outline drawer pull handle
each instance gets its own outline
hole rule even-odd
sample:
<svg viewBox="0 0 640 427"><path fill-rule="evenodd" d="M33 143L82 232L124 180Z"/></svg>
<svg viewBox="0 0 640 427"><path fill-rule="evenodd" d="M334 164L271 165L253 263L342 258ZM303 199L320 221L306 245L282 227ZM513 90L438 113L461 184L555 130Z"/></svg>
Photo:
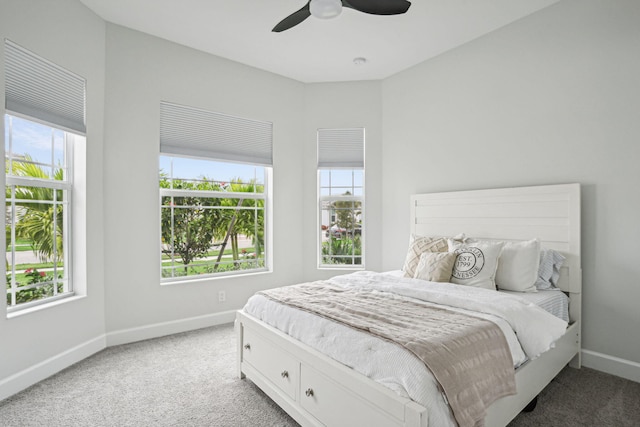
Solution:
<svg viewBox="0 0 640 427"><path fill-rule="evenodd" d="M244 345L244 347L246 350L250 350L251 348L250 344L248 343Z"/></svg>
<svg viewBox="0 0 640 427"><path fill-rule="evenodd" d="M284 370L281 374L282 378L288 378L289 376L289 374L287 370Z"/></svg>
<svg viewBox="0 0 640 427"><path fill-rule="evenodd" d="M314 395L313 389L310 388L306 390L305 393L307 397L310 397Z"/></svg>

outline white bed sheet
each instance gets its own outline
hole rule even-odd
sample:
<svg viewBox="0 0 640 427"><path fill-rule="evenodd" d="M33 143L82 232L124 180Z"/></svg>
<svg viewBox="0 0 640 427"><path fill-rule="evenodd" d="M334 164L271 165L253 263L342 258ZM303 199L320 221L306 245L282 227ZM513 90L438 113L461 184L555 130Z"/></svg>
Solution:
<svg viewBox="0 0 640 427"><path fill-rule="evenodd" d="M546 311L563 320L569 323L569 297L559 289L550 289L548 290L538 290L537 292L525 293L521 292L505 291L501 290L500 292L522 298L542 308Z"/></svg>
<svg viewBox="0 0 640 427"><path fill-rule="evenodd" d="M445 427L456 425L450 409L440 390L437 382L425 364L410 352L397 345L332 321L273 301L261 295L253 295L244 308L247 313L266 323L396 392L401 396L410 398L428 409L429 424ZM527 358L511 327L507 321L492 314L473 312L464 309L447 306L447 308L485 318L497 324L504 332L516 367L523 363ZM395 272L391 272L390 276L395 282L404 280Z"/></svg>
<svg viewBox="0 0 640 427"><path fill-rule="evenodd" d="M546 311L563 320L569 323L569 297L557 287L552 289L540 290L536 292L520 292L500 290L498 292L514 296L521 298L542 308ZM402 270L394 270L386 273L396 277L403 277L403 273Z"/></svg>

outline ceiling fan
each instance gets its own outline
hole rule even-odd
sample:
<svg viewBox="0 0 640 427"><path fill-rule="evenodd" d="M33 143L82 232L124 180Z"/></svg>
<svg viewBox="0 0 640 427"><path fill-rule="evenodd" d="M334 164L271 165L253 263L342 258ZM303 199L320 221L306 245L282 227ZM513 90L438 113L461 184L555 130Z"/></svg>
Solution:
<svg viewBox="0 0 640 427"><path fill-rule="evenodd" d="M272 29L273 32L280 32L289 29L303 21L310 16L313 16L322 19L328 19L336 17L341 13L343 7L350 8L365 13L379 15L392 15L405 13L412 4L406 0L309 0L305 6L285 18Z"/></svg>

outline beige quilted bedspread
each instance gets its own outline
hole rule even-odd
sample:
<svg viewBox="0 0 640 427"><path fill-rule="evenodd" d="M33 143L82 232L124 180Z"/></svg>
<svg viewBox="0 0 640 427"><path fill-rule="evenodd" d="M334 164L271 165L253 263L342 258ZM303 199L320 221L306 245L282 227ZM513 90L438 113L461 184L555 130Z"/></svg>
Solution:
<svg viewBox="0 0 640 427"><path fill-rule="evenodd" d="M487 407L499 398L516 392L514 367L506 339L499 327L492 322L484 319L425 304L418 300L397 296L390 293L367 290L346 289L323 282L313 282L259 292L272 300L316 314L401 345L422 360L431 371L443 390L456 420L461 427L473 426L478 427L483 426Z"/></svg>

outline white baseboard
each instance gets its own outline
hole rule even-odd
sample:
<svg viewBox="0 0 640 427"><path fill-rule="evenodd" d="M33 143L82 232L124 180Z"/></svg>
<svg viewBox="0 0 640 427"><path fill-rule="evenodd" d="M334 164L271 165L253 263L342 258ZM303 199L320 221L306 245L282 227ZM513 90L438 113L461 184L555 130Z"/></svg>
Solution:
<svg viewBox="0 0 640 427"><path fill-rule="evenodd" d="M640 382L640 363L635 362L628 360L593 351L582 349L582 364L583 366L624 378L637 382Z"/></svg>
<svg viewBox="0 0 640 427"><path fill-rule="evenodd" d="M165 322L111 332L106 334L107 347L129 343L164 336L233 322L235 320L236 310L231 310L223 312Z"/></svg>
<svg viewBox="0 0 640 427"><path fill-rule="evenodd" d="M106 339L104 334L98 337L78 345L74 347L4 379L0 380L0 401L31 386L68 367L100 351L106 347Z"/></svg>

